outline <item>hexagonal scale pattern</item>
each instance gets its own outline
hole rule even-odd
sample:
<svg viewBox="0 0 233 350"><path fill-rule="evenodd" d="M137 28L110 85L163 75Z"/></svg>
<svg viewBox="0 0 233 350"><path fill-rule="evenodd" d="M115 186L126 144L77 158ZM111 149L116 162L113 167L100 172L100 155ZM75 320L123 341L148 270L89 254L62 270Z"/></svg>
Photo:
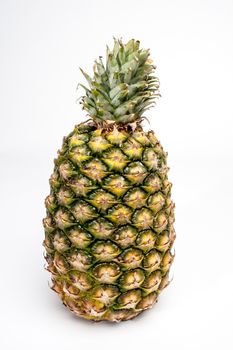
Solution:
<svg viewBox="0 0 233 350"><path fill-rule="evenodd" d="M53 290L57 292L64 303L75 315L93 320L121 321L133 318L143 311L151 307L157 300L158 295L169 283L169 270L174 257L171 250L175 237L173 225L174 219L174 205L170 198L171 185L167 178L166 154L152 131L145 133L139 125L135 131L127 132L123 129L99 129L91 123L78 125L68 137L64 138L63 145L55 162L55 168L50 180L51 193L45 200L47 215L44 221L45 236L44 243L46 251L47 269L52 273Z"/></svg>

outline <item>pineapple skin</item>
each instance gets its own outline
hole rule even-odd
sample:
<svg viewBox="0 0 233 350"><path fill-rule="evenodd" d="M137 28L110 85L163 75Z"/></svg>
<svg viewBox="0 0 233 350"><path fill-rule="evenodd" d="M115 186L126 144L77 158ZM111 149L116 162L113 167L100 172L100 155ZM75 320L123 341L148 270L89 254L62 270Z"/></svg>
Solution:
<svg viewBox="0 0 233 350"><path fill-rule="evenodd" d="M157 302L158 295L169 283L169 270L174 258L172 247L175 239L174 222L174 204L171 199L171 184L168 180L167 155L152 131L144 132L139 123L135 127L112 125L104 128L93 122L80 124L66 137L55 161L54 171L50 179L51 192L45 201L47 215L43 221L45 232L44 246L46 250L47 270L51 272L53 290L57 292L66 307L77 316L94 321L104 320L117 322L134 318Z"/></svg>

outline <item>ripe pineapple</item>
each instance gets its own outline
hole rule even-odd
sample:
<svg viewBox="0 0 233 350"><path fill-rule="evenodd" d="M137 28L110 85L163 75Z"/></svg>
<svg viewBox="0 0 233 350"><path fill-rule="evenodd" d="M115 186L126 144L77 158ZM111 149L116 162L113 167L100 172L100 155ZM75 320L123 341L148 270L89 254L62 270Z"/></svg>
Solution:
<svg viewBox="0 0 233 350"><path fill-rule="evenodd" d="M91 119L76 126L72 132L66 137L55 161L55 168L50 180L51 191L45 202L48 214L44 220L45 236L44 244L46 251L47 269L51 272L53 284L52 289L58 293L64 304L77 316L96 321L105 320L118 322L131 319L152 306L157 300L158 295L169 283L169 270L174 257L171 250L175 237L173 225L174 219L174 205L170 198L171 183L167 179L167 155L152 131L147 132L143 131L141 124L145 110L151 106L159 95L159 81L153 74L155 68L149 58L149 50L140 49L138 41L130 40L126 45L116 39L112 52L107 48L106 66L101 57L95 62L93 79L83 72L89 86L84 88L86 93L81 102Z"/></svg>

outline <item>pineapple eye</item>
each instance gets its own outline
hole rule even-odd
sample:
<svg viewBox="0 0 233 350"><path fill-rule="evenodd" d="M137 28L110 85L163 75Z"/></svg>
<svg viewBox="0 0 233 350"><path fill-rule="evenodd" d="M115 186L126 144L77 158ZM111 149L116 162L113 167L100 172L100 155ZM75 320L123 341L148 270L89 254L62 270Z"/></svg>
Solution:
<svg viewBox="0 0 233 350"><path fill-rule="evenodd" d="M59 191L58 191L56 195L59 205L65 206L69 206L73 201L74 195L72 191L67 188L63 187L61 187Z"/></svg>
<svg viewBox="0 0 233 350"><path fill-rule="evenodd" d="M151 272L159 268L161 261L161 257L158 251L154 249L149 251L145 256L143 260L143 267L146 271Z"/></svg>
<svg viewBox="0 0 233 350"><path fill-rule="evenodd" d="M108 177L107 177L104 183L103 188L109 191L119 197L122 195L130 188L129 183L123 176L116 175L112 175Z"/></svg>
<svg viewBox="0 0 233 350"><path fill-rule="evenodd" d="M56 191L60 186L60 182L59 175L57 171L55 171L51 176L49 180L50 185L53 190Z"/></svg>
<svg viewBox="0 0 233 350"><path fill-rule="evenodd" d="M65 251L70 248L70 243L66 236L64 236L62 232L57 232L53 237L53 243L54 249L61 253Z"/></svg>
<svg viewBox="0 0 233 350"><path fill-rule="evenodd" d="M111 236L111 235L115 229L114 225L110 222L109 221L104 219L105 218L99 218L96 220L94 220L89 223L88 223L87 227L88 231L96 237L102 239L106 238Z"/></svg>
<svg viewBox="0 0 233 350"><path fill-rule="evenodd" d="M133 216L133 222L135 226L139 229L145 229L153 227L153 219L154 217L152 211L146 208L144 208L136 210Z"/></svg>
<svg viewBox="0 0 233 350"><path fill-rule="evenodd" d="M78 290L82 291L86 291L90 289L92 287L93 281L91 277L85 273L84 272L72 271L71 271L69 275L69 279L71 280L73 286L75 286Z"/></svg>
<svg viewBox="0 0 233 350"><path fill-rule="evenodd" d="M169 277L169 272L167 272L163 277L161 282L159 286L159 292L160 292L169 285L170 282Z"/></svg>
<svg viewBox="0 0 233 350"><path fill-rule="evenodd" d="M157 296L156 292L153 292L151 293L147 296L143 298L142 299L137 305L136 309L139 310L145 310L151 307L157 300Z"/></svg>
<svg viewBox="0 0 233 350"><path fill-rule="evenodd" d="M91 266L92 262L92 256L88 253L84 251L80 250L78 250L70 254L66 257L67 260L71 266L73 268L79 271L85 271Z"/></svg>
<svg viewBox="0 0 233 350"><path fill-rule="evenodd" d="M143 186L143 187L147 192L152 193L156 192L160 190L162 185L161 180L158 175L154 174L150 174L145 180Z"/></svg>
<svg viewBox="0 0 233 350"><path fill-rule="evenodd" d="M85 248L89 246L92 241L92 237L91 234L86 231L81 227L77 226L75 226L67 232L68 237L75 247L81 248Z"/></svg>
<svg viewBox="0 0 233 350"><path fill-rule="evenodd" d="M156 193L152 195L151 195L148 200L148 205L153 212L156 213L161 210L164 206L165 204L165 200L164 196L160 193Z"/></svg>
<svg viewBox="0 0 233 350"><path fill-rule="evenodd" d="M94 186L91 180L84 176L79 174L75 176L70 179L68 185L77 196L85 196L89 192L96 188L96 186Z"/></svg>
<svg viewBox="0 0 233 350"><path fill-rule="evenodd" d="M109 209L108 213L106 216L108 219L117 225L122 225L130 222L130 220L132 213L131 209L129 207L122 205L118 205L114 207L110 209Z"/></svg>
<svg viewBox="0 0 233 350"><path fill-rule="evenodd" d="M144 179L147 175L147 171L143 164L139 162L133 162L135 163L130 163L125 169L125 176L128 180L134 184L138 184L142 183Z"/></svg>
<svg viewBox="0 0 233 350"><path fill-rule="evenodd" d="M98 301L92 300L85 300L84 304L83 302L83 307L86 315L87 315L90 317L100 318L105 314L106 310L105 305L102 303Z"/></svg>
<svg viewBox="0 0 233 350"><path fill-rule="evenodd" d="M50 194L50 195L46 197L45 201L45 205L48 211L51 213L55 210L57 206L56 201L56 197L52 194Z"/></svg>
<svg viewBox="0 0 233 350"><path fill-rule="evenodd" d="M141 231L138 236L136 241L137 247L145 251L147 251L153 248L155 244L156 238L155 234L150 230L144 230L146 231Z"/></svg>
<svg viewBox="0 0 233 350"><path fill-rule="evenodd" d="M77 299L79 294L80 294L80 291L74 286L70 283L66 281L62 281L61 286L62 291L66 297L67 296L69 298L73 299Z"/></svg>
<svg viewBox="0 0 233 350"><path fill-rule="evenodd" d="M129 206L135 209L144 206L145 202L147 198L147 194L141 189L140 188L136 188L128 191L124 197L124 202Z"/></svg>
<svg viewBox="0 0 233 350"><path fill-rule="evenodd" d="M69 161L65 161L61 163L58 168L59 169L59 173L62 179L65 180L69 179L71 176L76 174L75 169L74 171L74 166Z"/></svg>
<svg viewBox="0 0 233 350"><path fill-rule="evenodd" d="M144 132L136 131L135 131L133 135L133 137L136 141L140 143L144 146L150 145L150 142L147 136Z"/></svg>
<svg viewBox="0 0 233 350"><path fill-rule="evenodd" d="M89 198L88 202L95 206L98 210L105 211L112 206L117 203L116 198L111 194L103 190L97 190L90 195L90 200Z"/></svg>
<svg viewBox="0 0 233 350"><path fill-rule="evenodd" d="M81 200L79 200L72 206L71 211L78 223L84 223L97 217L97 215L96 211L94 207Z"/></svg>
<svg viewBox="0 0 233 350"><path fill-rule="evenodd" d="M128 140L123 144L122 149L125 154L130 158L135 159L141 159L142 154L143 150L143 149L142 145L133 138L128 138Z"/></svg>
<svg viewBox="0 0 233 350"><path fill-rule="evenodd" d="M128 162L127 157L118 149L114 149L116 148L104 153L102 158L104 162L108 166L110 170L114 170L119 171L124 169Z"/></svg>
<svg viewBox="0 0 233 350"><path fill-rule="evenodd" d="M128 309L135 308L137 304L141 299L141 291L139 290L131 290L122 294L121 295L117 300L118 305L123 309Z"/></svg>
<svg viewBox="0 0 233 350"><path fill-rule="evenodd" d="M83 145L88 142L89 138L87 133L79 134L81 133L75 132L69 139L69 145L70 149L74 147Z"/></svg>
<svg viewBox="0 0 233 350"><path fill-rule="evenodd" d="M146 148L143 154L143 162L149 170L156 170L158 167L159 162L158 159L156 152L151 148Z"/></svg>
<svg viewBox="0 0 233 350"><path fill-rule="evenodd" d="M150 293L156 291L158 289L162 279L160 271L154 271L156 272L152 272L145 280L142 286L146 293Z"/></svg>
<svg viewBox="0 0 233 350"><path fill-rule="evenodd" d="M55 267L58 272L62 274L66 274L68 270L68 264L64 257L58 253L55 253L54 260L53 262Z"/></svg>
<svg viewBox="0 0 233 350"><path fill-rule="evenodd" d="M147 134L147 136L152 145L156 146L158 144L158 140L155 135L153 131L149 131Z"/></svg>
<svg viewBox="0 0 233 350"><path fill-rule="evenodd" d="M100 264L95 266L93 270L93 274L94 276L99 282L104 283L109 283L109 284L113 283L117 280L121 273L120 269L118 265L114 263L102 263Z"/></svg>
<svg viewBox="0 0 233 350"><path fill-rule="evenodd" d="M136 238L137 234L137 230L133 227L129 225L127 225L122 227L114 233L113 238L114 241L122 247L124 248L133 244Z"/></svg>
<svg viewBox="0 0 233 350"><path fill-rule="evenodd" d="M165 231L165 232L160 234L158 237L158 239L156 243L156 249L163 252L164 251L166 251L169 247L171 243L171 241L170 237L169 232Z"/></svg>
<svg viewBox="0 0 233 350"><path fill-rule="evenodd" d="M97 153L101 153L106 150L112 147L112 145L102 136L93 136L88 143L88 145L92 151Z"/></svg>
<svg viewBox="0 0 233 350"><path fill-rule="evenodd" d="M123 143L127 138L127 133L123 131L122 132L117 129L118 128L113 128L113 130L107 133L106 137L108 141L112 143L113 144L119 145Z"/></svg>
<svg viewBox="0 0 233 350"><path fill-rule="evenodd" d="M120 264L123 267L127 269L131 269L139 267L143 258L143 254L141 250L132 248L130 248L122 253L118 258L117 260Z"/></svg>
<svg viewBox="0 0 233 350"><path fill-rule="evenodd" d="M166 214L164 212L160 212L155 218L154 224L154 228L157 233L159 233L166 229L168 222Z"/></svg>
<svg viewBox="0 0 233 350"><path fill-rule="evenodd" d="M58 227L62 230L70 227L74 225L74 220L71 214L67 211L63 209L59 209L56 213L54 217L54 219Z"/></svg>
<svg viewBox="0 0 233 350"><path fill-rule="evenodd" d="M120 280L120 283L123 289L128 290L139 288L143 282L145 278L145 277L142 270L138 269L137 269L124 273Z"/></svg>
<svg viewBox="0 0 233 350"><path fill-rule="evenodd" d="M93 254L97 259L97 260L104 261L110 261L114 259L115 257L119 255L120 251L117 245L116 245L110 241L98 241L93 245L91 249Z"/></svg>
<svg viewBox="0 0 233 350"><path fill-rule="evenodd" d="M174 257L174 255L172 255L171 251L168 250L163 257L162 262L162 270L163 272L167 272L169 270L170 266L173 261Z"/></svg>
<svg viewBox="0 0 233 350"><path fill-rule="evenodd" d="M163 182L163 192L166 194L164 195L168 195L170 193L172 185L169 181L165 179Z"/></svg>
<svg viewBox="0 0 233 350"><path fill-rule="evenodd" d="M83 167L80 170L83 174L95 181L100 181L108 174L106 166L99 160L98 159L94 159L90 161L85 163Z"/></svg>
<svg viewBox="0 0 233 350"><path fill-rule="evenodd" d="M54 231L55 230L55 226L53 221L51 217L49 216L47 216L47 217L43 219L43 225L46 233L50 233Z"/></svg>
<svg viewBox="0 0 233 350"><path fill-rule="evenodd" d="M98 286L93 290L92 297L96 300L101 302L106 305L112 305L119 294L119 290L116 286L103 284L103 285Z"/></svg>
<svg viewBox="0 0 233 350"><path fill-rule="evenodd" d="M80 145L82 146L77 146L73 148L72 149L69 154L69 157L72 162L76 165L81 166L83 162L84 162L92 158L91 153L87 146L85 145Z"/></svg>

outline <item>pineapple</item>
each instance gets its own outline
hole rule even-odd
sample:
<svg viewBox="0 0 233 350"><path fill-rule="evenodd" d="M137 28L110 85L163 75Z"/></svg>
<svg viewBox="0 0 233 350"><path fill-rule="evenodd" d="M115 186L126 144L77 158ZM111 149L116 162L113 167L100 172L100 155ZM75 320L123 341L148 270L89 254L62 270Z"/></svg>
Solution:
<svg viewBox="0 0 233 350"><path fill-rule="evenodd" d="M169 283L169 270L174 257L172 250L175 234L173 226L174 218L174 205L170 198L171 185L167 177L168 168L166 160L167 156L153 131L144 132L141 124L145 112L159 96L159 80L153 75L155 67L149 57L149 50L141 50L139 41L131 40L126 44L119 40L115 40L113 51L107 50L106 65L101 58L95 62L93 79L82 71L88 83L88 87L83 86L86 94L81 101L83 109L87 111L90 119L76 126L72 132L66 137L55 161L54 171L50 179L51 192L45 201L47 213L44 223L45 235L44 246L46 250L47 269L52 275L52 289L59 294L65 306L76 315L94 321L106 320L117 322L134 318L156 302L159 294Z"/></svg>

